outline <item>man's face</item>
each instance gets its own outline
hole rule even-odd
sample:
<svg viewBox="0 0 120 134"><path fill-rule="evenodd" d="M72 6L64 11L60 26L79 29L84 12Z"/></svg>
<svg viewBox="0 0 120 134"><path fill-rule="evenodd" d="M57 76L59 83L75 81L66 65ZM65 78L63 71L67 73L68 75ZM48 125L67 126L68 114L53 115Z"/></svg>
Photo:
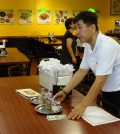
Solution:
<svg viewBox="0 0 120 134"><path fill-rule="evenodd" d="M93 33L93 29L92 25L87 26L89 25L86 24L82 22L84 21L80 20L75 24L76 26L76 32L77 36L81 43L86 43L84 42L90 43L92 38Z"/></svg>

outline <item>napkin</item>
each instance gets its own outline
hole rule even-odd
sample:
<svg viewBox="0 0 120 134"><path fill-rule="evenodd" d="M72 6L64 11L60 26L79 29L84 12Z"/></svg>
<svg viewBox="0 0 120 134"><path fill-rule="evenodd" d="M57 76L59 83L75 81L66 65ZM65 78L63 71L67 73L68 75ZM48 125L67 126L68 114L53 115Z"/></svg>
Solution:
<svg viewBox="0 0 120 134"><path fill-rule="evenodd" d="M110 123L113 122L120 121L120 119L115 117L115 116L112 115L100 108L96 106L90 106L86 108L85 112L82 117L82 118L93 126L104 124Z"/></svg>

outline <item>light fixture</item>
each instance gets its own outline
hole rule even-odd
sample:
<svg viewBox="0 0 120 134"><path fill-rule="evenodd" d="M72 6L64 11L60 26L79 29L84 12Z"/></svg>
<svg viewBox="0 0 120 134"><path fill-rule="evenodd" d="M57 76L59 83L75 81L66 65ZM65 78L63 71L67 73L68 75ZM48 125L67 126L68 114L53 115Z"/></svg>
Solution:
<svg viewBox="0 0 120 134"><path fill-rule="evenodd" d="M46 7L45 9L43 5L43 3L45 2L41 1L42 6L38 11L42 13L42 12L46 13L47 11Z"/></svg>
<svg viewBox="0 0 120 134"><path fill-rule="evenodd" d="M94 8L89 8L88 11L92 12L96 12Z"/></svg>
<svg viewBox="0 0 120 134"><path fill-rule="evenodd" d="M47 12L46 8L43 7L39 9L39 12Z"/></svg>
<svg viewBox="0 0 120 134"><path fill-rule="evenodd" d="M93 0L89 1L91 2L91 5L89 9L87 10L90 12L96 12L96 11L93 7Z"/></svg>

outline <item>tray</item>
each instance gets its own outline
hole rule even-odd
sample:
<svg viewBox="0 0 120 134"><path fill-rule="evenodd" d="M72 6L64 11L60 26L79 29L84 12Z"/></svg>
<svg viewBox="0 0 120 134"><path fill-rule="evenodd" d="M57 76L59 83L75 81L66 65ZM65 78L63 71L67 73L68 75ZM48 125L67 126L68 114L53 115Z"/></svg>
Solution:
<svg viewBox="0 0 120 134"><path fill-rule="evenodd" d="M6 54L0 54L0 57L5 57L9 55Z"/></svg>
<svg viewBox="0 0 120 134"><path fill-rule="evenodd" d="M30 103L34 104L35 105L39 105L41 103L38 101L38 97L33 97L30 99Z"/></svg>
<svg viewBox="0 0 120 134"><path fill-rule="evenodd" d="M48 115L52 114L56 114L62 112L62 107L60 105L60 110L56 112L54 112L51 110L46 109L44 104L41 104L35 107L35 111L39 113Z"/></svg>

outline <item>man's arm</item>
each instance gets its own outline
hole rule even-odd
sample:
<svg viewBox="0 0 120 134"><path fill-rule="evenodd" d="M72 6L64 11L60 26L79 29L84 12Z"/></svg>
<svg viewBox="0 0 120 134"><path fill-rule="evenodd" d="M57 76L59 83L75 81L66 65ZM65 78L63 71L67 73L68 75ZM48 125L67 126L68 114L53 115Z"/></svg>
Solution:
<svg viewBox="0 0 120 134"><path fill-rule="evenodd" d="M73 76L71 80L66 86L63 90L67 93L68 93L78 85L83 79L87 74L89 70L90 69L78 69L78 70Z"/></svg>
<svg viewBox="0 0 120 134"><path fill-rule="evenodd" d="M69 92L77 86L83 79L86 75L88 73L89 69L78 69L78 70L73 76L70 82L66 85L64 89L58 92L54 97L54 99L55 99L61 102L64 101L64 100Z"/></svg>
<svg viewBox="0 0 120 134"><path fill-rule="evenodd" d="M95 82L94 82L86 96L84 97L81 103L77 105L74 109L69 115L69 117L68 115L69 119L73 119L77 118L78 119L82 116L87 106L94 100L101 90L103 86L104 85L107 78L107 76L97 76Z"/></svg>

